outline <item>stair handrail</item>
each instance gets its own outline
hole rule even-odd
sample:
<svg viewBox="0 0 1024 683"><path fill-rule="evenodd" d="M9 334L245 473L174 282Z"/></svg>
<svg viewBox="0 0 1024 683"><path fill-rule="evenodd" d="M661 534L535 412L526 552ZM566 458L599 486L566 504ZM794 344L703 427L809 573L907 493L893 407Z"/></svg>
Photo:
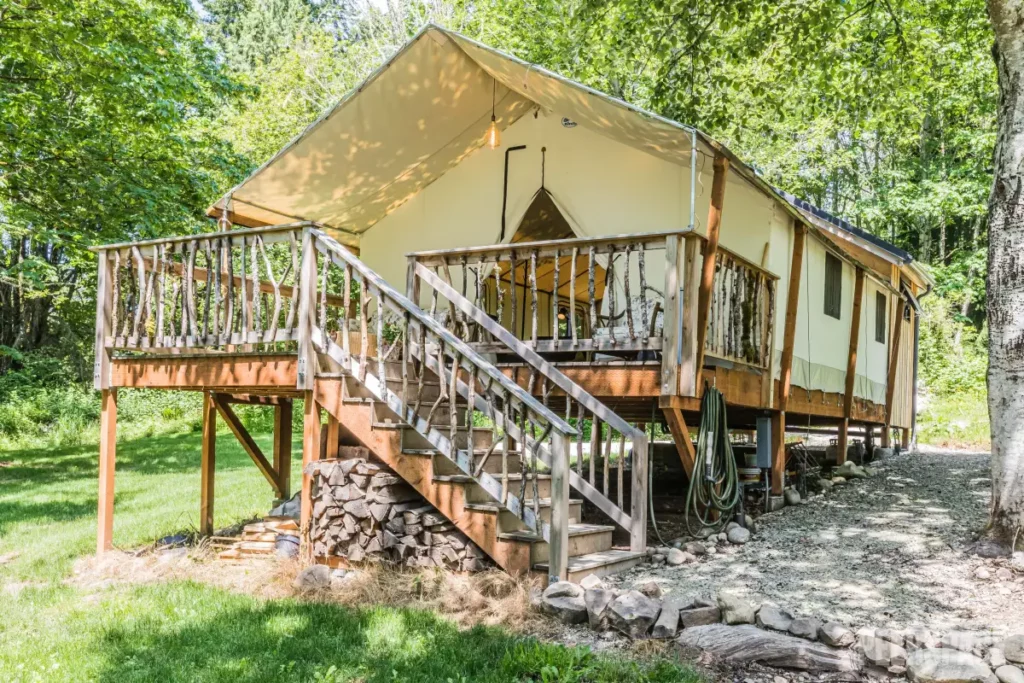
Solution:
<svg viewBox="0 0 1024 683"><path fill-rule="evenodd" d="M471 347L427 314L404 295L400 293L359 259L323 231L316 229L308 229L316 239L316 249L330 256L335 256L356 271L388 300L392 301L398 311L409 315L452 348L526 406L564 436L574 436L579 434L575 428L508 377Z"/></svg>
<svg viewBox="0 0 1024 683"><path fill-rule="evenodd" d="M646 545L647 489L647 465L648 441L646 433L632 425L546 360L529 345L515 336L429 268L411 256L412 275L421 279L443 296L457 309L518 355L539 373L620 434L627 435L633 446L632 492L629 522L632 551L643 551ZM569 483L607 513L611 501L579 475L569 471Z"/></svg>

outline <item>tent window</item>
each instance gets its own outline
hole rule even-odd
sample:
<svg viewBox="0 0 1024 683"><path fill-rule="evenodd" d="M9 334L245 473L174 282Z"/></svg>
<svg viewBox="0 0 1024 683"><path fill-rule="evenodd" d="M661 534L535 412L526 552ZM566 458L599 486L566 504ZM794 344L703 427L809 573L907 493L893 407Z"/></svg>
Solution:
<svg viewBox="0 0 1024 683"><path fill-rule="evenodd" d="M884 293L880 292L876 292L875 325L875 336L876 342L886 344L887 309L887 299Z"/></svg>
<svg viewBox="0 0 1024 683"><path fill-rule="evenodd" d="M824 314L837 319L841 319L842 297L842 261L831 253L825 252Z"/></svg>

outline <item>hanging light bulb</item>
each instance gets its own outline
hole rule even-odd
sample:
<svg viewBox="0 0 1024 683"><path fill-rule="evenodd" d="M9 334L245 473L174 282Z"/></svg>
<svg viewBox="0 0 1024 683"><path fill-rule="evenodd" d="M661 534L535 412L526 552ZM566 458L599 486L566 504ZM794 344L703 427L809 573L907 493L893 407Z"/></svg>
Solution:
<svg viewBox="0 0 1024 683"><path fill-rule="evenodd" d="M497 149L500 145L500 132L496 124L495 116L492 113L491 122L486 133L486 144L492 149Z"/></svg>
<svg viewBox="0 0 1024 683"><path fill-rule="evenodd" d="M491 121L486 134L485 140L490 149L497 149L500 145L500 132L496 124L495 109L496 80L492 80L492 112Z"/></svg>

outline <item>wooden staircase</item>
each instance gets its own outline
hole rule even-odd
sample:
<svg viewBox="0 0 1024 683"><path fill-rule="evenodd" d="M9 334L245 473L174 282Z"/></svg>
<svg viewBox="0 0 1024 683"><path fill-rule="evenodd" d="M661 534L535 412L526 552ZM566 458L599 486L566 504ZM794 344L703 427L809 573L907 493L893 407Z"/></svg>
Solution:
<svg viewBox="0 0 1024 683"><path fill-rule="evenodd" d="M492 496L477 479L431 445L430 438L401 417L353 375L320 378L316 380L316 399L339 423L339 446L363 446L394 470L494 560L503 569L516 575L532 571L548 576L550 545L545 538ZM538 510L540 523L550 525L552 509L551 475L547 467L523 470L522 454L518 449L509 451L507 459L500 447L492 450L493 432L485 429L474 429L472 468L507 483L511 493L522 501L523 508ZM568 580L578 581L590 574L602 576L622 571L641 562L644 553L612 547L613 525L581 524L583 499L575 498L568 501ZM458 444L468 450L465 400L456 401ZM424 401L418 414L423 416L434 405L425 399L436 399L439 384L435 373L427 372L431 379L425 379ZM451 403L442 399L435 410L441 431L450 430ZM398 363L388 363L388 372L398 372ZM534 507L533 492L539 497ZM502 467L509 471L503 479Z"/></svg>

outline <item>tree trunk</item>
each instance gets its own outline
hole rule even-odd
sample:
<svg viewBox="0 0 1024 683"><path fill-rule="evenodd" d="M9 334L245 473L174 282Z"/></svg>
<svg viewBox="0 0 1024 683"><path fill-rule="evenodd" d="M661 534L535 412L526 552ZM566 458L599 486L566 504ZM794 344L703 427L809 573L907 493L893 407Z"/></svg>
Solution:
<svg viewBox="0 0 1024 683"><path fill-rule="evenodd" d="M988 383L992 446L992 526L997 535L1008 540L1024 523L1024 257L1024 155L1024 0L987 0L995 37L993 52L999 81L998 134L994 158L994 181L989 203L989 286L987 294L990 336L989 340L990 356Z"/></svg>

